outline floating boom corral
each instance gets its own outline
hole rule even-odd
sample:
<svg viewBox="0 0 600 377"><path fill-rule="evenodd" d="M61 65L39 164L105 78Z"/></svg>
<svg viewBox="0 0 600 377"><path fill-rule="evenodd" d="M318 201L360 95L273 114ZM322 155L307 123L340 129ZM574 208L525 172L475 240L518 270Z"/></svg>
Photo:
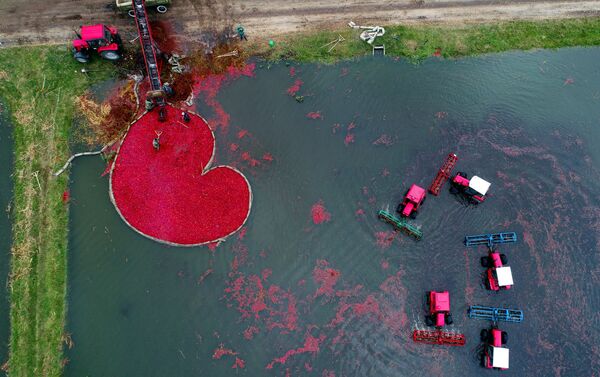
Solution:
<svg viewBox="0 0 600 377"><path fill-rule="evenodd" d="M494 322L503 321L505 322L520 323L524 320L523 310L500 308L474 305L469 307L468 312L468 317L478 319L489 320Z"/></svg>
<svg viewBox="0 0 600 377"><path fill-rule="evenodd" d="M465 343L465 336L462 334L449 332L445 332L440 330L414 330L412 337L414 342L422 343L440 345L459 346L463 346Z"/></svg>
<svg viewBox="0 0 600 377"><path fill-rule="evenodd" d="M404 232L418 240L422 238L423 234L421 230L410 224L404 219L400 219L396 217L390 213L384 210L380 210L378 213L378 217L383 221L392 225L396 230Z"/></svg>
<svg viewBox="0 0 600 377"><path fill-rule="evenodd" d="M154 103L164 108L165 103L160 78L160 74L153 41L149 24L144 0L132 0L132 4L143 54L151 90L148 93L148 98Z"/></svg>
<svg viewBox="0 0 600 377"><path fill-rule="evenodd" d="M493 245L498 244L513 243L517 241L517 236L515 232L504 232L500 233L486 234L481 235L465 236L465 246L473 246L486 245L491 248Z"/></svg>
<svg viewBox="0 0 600 377"><path fill-rule="evenodd" d="M440 190L443 185L450 177L451 172L453 169L458 159L456 154L452 153L447 156L446 160L433 181L429 188L429 192L434 195L439 195Z"/></svg>

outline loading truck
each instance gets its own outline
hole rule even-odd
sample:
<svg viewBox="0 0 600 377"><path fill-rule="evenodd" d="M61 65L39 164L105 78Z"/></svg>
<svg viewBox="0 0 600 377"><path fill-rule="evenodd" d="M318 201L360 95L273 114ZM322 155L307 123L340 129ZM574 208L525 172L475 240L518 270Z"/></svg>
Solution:
<svg viewBox="0 0 600 377"><path fill-rule="evenodd" d="M164 13L168 11L168 7L171 3L171 0L146 0L145 4L147 8L155 8L158 13ZM135 13L133 9L131 0L115 0L117 10L124 12L127 12L130 17L135 17Z"/></svg>

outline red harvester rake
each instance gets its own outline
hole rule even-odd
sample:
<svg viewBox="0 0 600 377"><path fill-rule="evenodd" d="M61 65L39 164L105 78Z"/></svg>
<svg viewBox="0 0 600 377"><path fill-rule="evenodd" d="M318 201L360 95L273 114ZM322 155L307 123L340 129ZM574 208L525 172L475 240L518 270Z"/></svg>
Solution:
<svg viewBox="0 0 600 377"><path fill-rule="evenodd" d="M412 338L413 338L413 341L421 343L441 345L458 346L463 346L465 343L465 335L457 333L444 332L440 330L414 330Z"/></svg>
<svg viewBox="0 0 600 377"><path fill-rule="evenodd" d="M436 176L434 180L429 188L430 193L437 196L441 188L446 181L450 176L450 174L456 163L458 158L456 154L451 153L448 156L444 164Z"/></svg>

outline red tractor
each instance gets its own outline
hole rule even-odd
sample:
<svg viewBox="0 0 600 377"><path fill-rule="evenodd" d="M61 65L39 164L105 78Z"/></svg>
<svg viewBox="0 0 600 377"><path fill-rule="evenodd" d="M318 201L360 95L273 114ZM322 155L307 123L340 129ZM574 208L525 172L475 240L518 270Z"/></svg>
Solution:
<svg viewBox="0 0 600 377"><path fill-rule="evenodd" d="M121 59L122 42L119 34L116 28L100 24L95 25L81 26L81 32L77 34L78 39L73 40L73 53L76 60L81 63L87 63L90 59L90 51L95 50L103 59L114 61Z"/></svg>
<svg viewBox="0 0 600 377"><path fill-rule="evenodd" d="M426 191L421 187L415 184L413 184L409 189L406 194L403 200L399 205L397 209L398 213L405 217L416 218L419 209L425 200L426 196Z"/></svg>
<svg viewBox="0 0 600 377"><path fill-rule="evenodd" d="M501 254L491 248L488 256L481 258L481 265L487 268L487 285L488 289L496 291L503 289L510 289L513 283L511 268L505 265L508 263L507 258L504 254Z"/></svg>
<svg viewBox="0 0 600 377"><path fill-rule="evenodd" d="M466 173L458 172L451 181L451 185L450 192L453 194L460 194L472 204L479 204L485 200L485 196L491 185L491 183L477 176L473 176L470 180Z"/></svg>
<svg viewBox="0 0 600 377"><path fill-rule="evenodd" d="M506 345L508 338L507 333L498 329L494 327L490 330L484 329L481 332L481 340L484 344L482 356L482 360L484 368L505 370L509 368L509 349L501 346Z"/></svg>
<svg viewBox="0 0 600 377"><path fill-rule="evenodd" d="M450 325L453 323L452 316L450 312L450 303L449 292L447 291L439 292L431 291L427 293L428 314L425 316L426 326L434 326L437 328L441 328L447 324Z"/></svg>

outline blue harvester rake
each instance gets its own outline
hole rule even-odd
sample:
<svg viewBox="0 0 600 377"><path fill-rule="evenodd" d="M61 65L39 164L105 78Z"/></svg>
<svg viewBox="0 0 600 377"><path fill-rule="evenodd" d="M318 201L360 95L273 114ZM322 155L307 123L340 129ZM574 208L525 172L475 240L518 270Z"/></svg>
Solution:
<svg viewBox="0 0 600 377"><path fill-rule="evenodd" d="M469 307L468 312L468 317L477 319L488 320L495 322L502 321L506 322L519 323L523 321L524 316L522 310L501 308L474 305Z"/></svg>
<svg viewBox="0 0 600 377"><path fill-rule="evenodd" d="M517 241L517 236L515 232L503 232L499 233L487 234L468 236L465 237L465 246L473 246L486 245L491 248L493 245L498 244L513 243Z"/></svg>

